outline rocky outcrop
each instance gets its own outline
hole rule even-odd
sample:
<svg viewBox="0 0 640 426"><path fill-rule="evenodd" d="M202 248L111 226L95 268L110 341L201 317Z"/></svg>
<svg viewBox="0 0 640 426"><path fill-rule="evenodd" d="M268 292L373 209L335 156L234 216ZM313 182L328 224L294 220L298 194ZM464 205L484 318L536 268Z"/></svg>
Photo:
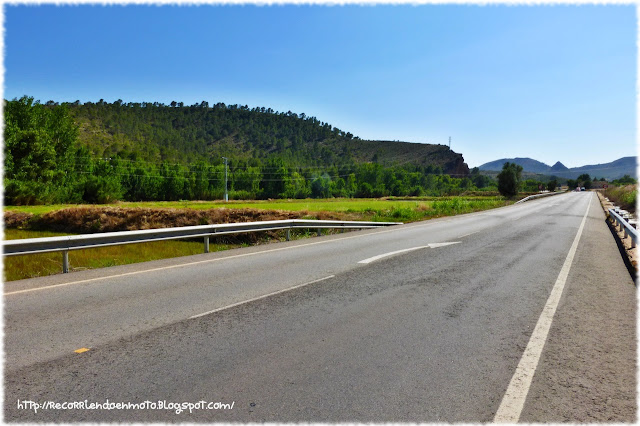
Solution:
<svg viewBox="0 0 640 426"><path fill-rule="evenodd" d="M455 158L451 159L446 165L444 169L445 173L457 178L469 176L470 172L468 165L464 161L462 154L452 153L455 154Z"/></svg>

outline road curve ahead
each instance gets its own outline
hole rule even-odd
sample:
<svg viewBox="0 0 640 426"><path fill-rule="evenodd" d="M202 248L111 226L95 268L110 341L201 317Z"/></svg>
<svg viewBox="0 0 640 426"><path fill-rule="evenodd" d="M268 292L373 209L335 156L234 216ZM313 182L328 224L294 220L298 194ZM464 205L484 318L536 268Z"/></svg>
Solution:
<svg viewBox="0 0 640 426"><path fill-rule="evenodd" d="M209 422L631 422L636 420L636 293L594 193L570 193L489 211L393 227L230 251L5 283L5 421L36 422L110 421Z"/></svg>

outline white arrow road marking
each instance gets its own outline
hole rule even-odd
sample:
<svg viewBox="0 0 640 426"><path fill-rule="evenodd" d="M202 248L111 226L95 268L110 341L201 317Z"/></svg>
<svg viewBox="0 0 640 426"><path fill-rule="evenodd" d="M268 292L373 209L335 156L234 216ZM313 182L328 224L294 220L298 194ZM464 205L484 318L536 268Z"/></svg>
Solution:
<svg viewBox="0 0 640 426"><path fill-rule="evenodd" d="M415 247L399 250L378 255L367 259L362 260L357 263L362 264L367 264L376 261L380 259L398 254L426 248L436 248L460 243L459 241L457 242L453 242L433 243L427 244L429 245Z"/></svg>
<svg viewBox="0 0 640 426"><path fill-rule="evenodd" d="M457 242L450 242L436 243L432 243L428 245L431 248L437 248L446 246L460 243L459 241Z"/></svg>

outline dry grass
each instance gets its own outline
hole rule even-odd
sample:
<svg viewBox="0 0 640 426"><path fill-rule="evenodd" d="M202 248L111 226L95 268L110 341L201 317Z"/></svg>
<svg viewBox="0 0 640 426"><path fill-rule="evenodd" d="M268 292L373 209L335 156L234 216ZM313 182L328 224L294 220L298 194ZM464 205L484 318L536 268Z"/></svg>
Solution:
<svg viewBox="0 0 640 426"><path fill-rule="evenodd" d="M75 271L156 260L204 253L204 245L202 240L169 240L156 242L123 245L73 251L69 252L70 270ZM62 269L62 253L44 253L30 255L10 256L4 258L4 281L10 281L20 279L43 276L61 273ZM12 230L5 230L5 239L49 237L62 234L60 233ZM238 247L238 244L231 244L211 243L209 251L218 251Z"/></svg>
<svg viewBox="0 0 640 426"><path fill-rule="evenodd" d="M4 212L5 228L13 228L43 230L59 232L82 233L108 232L215 224L307 218L324 219L334 219L353 218L357 215L337 212L315 212L311 214L307 211L291 211L252 209L248 208L238 209L226 209L216 208L204 210L200 210L185 208L132 208L93 206L94 207L82 206L73 208L66 208L45 213L41 215L9 210Z"/></svg>
<svg viewBox="0 0 640 426"><path fill-rule="evenodd" d="M611 186L604 191L605 196L611 200L615 204L630 212L635 213L636 209L637 189L637 185L627 185L625 186Z"/></svg>

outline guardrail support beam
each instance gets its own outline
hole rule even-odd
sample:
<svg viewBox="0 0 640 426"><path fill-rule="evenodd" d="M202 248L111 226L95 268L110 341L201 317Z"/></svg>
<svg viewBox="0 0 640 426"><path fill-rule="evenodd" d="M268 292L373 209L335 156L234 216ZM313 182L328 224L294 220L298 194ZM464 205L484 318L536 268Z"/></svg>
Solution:
<svg viewBox="0 0 640 426"><path fill-rule="evenodd" d="M631 237L631 244L632 248L636 248L636 241L638 237L638 233L636 229L624 218L617 212L615 208L611 208L608 212L609 212L609 217L612 221L614 227L618 232L618 226L620 226L619 232L624 231L624 239Z"/></svg>
<svg viewBox="0 0 640 426"><path fill-rule="evenodd" d="M69 271L69 261L68 250L64 250L62 253L62 265L63 273L68 273Z"/></svg>
<svg viewBox="0 0 640 426"><path fill-rule="evenodd" d="M355 228L369 228L402 224L395 222L383 222L336 221L324 220L320 221L291 219L287 220L193 226L120 232L114 232L86 235L63 236L4 241L0 242L4 256L52 252L63 252L63 273L69 272L68 252L72 250L85 249L123 244L183 238L203 238L205 254L209 252L209 238L221 235L276 230L286 230L287 240L291 238L291 229L304 229L311 233L314 228L320 237L323 228ZM631 233L635 239L635 228Z"/></svg>

